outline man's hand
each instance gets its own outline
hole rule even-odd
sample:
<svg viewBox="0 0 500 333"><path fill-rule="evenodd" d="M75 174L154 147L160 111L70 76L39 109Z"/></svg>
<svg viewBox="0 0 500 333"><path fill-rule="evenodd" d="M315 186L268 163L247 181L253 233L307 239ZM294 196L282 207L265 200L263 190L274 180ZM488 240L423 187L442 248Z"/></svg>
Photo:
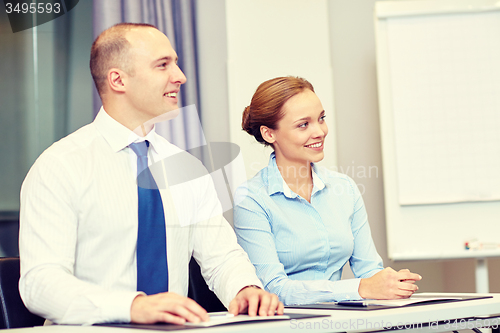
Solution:
<svg viewBox="0 0 500 333"><path fill-rule="evenodd" d="M256 316L257 314L260 316L272 316L276 313L281 316L284 311L284 306L282 302L280 302L277 296L269 293L257 287L250 286L242 289L230 303L228 311L234 315L247 312L249 316Z"/></svg>
<svg viewBox="0 0 500 333"><path fill-rule="evenodd" d="M196 323L209 320L209 316L205 310L193 300L176 294L171 292L166 292L148 296L140 295L133 300L131 307L131 323L151 324L159 322L178 324L184 324L186 321Z"/></svg>
<svg viewBox="0 0 500 333"><path fill-rule="evenodd" d="M403 269L397 272L391 268L388 267L369 278L361 279L358 292L362 298L371 299L391 299L408 298L419 288L414 283L422 279L420 275L411 272L407 269Z"/></svg>

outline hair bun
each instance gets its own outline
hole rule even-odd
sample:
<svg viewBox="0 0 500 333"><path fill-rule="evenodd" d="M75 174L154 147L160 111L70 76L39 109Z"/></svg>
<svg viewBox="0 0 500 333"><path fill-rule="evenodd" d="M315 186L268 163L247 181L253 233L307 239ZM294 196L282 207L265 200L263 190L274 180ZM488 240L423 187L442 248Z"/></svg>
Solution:
<svg viewBox="0 0 500 333"><path fill-rule="evenodd" d="M242 117L242 129L248 133L252 135L253 135L251 126L250 125L250 106L246 106L248 107L245 107Z"/></svg>

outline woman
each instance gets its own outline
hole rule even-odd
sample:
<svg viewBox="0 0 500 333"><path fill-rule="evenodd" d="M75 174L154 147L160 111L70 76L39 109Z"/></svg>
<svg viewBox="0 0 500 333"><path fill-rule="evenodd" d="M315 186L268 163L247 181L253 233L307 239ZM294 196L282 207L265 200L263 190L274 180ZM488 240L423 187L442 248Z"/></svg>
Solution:
<svg viewBox="0 0 500 333"><path fill-rule="evenodd" d="M246 183L238 188L235 199L234 224L239 243L246 251L266 289L276 294L285 305L367 298L374 299L388 299L409 297L418 289L414 282L422 277L405 269L397 272L389 268L384 269L382 261L374 246L362 197L354 181L345 175L320 168L313 163L323 160L325 137L329 133L325 120L326 113L311 84L302 78L290 77L279 77L262 83L254 94L250 106L246 107L243 116L242 127L260 143L271 146L274 150L270 157L269 164ZM349 262L356 279L340 280L343 267Z"/></svg>

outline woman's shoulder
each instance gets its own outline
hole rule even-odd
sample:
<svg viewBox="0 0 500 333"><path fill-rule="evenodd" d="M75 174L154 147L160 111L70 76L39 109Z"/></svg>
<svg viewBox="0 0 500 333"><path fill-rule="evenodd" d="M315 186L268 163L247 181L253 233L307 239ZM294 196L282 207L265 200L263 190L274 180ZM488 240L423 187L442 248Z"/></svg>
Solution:
<svg viewBox="0 0 500 333"><path fill-rule="evenodd" d="M235 199L241 199L245 197L251 197L257 200L257 198L262 196L262 194L267 194L267 187L268 183L267 176L267 166L256 173L254 176L238 186L235 193Z"/></svg>

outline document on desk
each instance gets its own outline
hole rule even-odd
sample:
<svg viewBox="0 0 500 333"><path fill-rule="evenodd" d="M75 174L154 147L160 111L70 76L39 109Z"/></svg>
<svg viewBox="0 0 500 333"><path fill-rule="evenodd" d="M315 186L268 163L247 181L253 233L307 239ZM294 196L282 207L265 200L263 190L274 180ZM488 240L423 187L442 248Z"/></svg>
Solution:
<svg viewBox="0 0 500 333"><path fill-rule="evenodd" d="M188 326L199 327L208 327L222 325L237 323L253 321L280 320L287 320L291 319L290 316L286 315L266 316L268 317L260 316L239 315L235 316L227 312L215 312L210 314L209 312L210 320L206 322L194 323L185 323L184 325Z"/></svg>
<svg viewBox="0 0 500 333"><path fill-rule="evenodd" d="M285 308L314 309L348 310L362 310L366 311L373 310L380 310L408 306L430 305L450 302L465 301L479 299L490 298L493 296L454 296L452 295L444 297L440 296L434 297L415 295L408 299L386 300L368 300L370 299L351 301L327 302L310 304L287 306Z"/></svg>
<svg viewBox="0 0 500 333"><path fill-rule="evenodd" d="M354 306L382 306L397 307L410 305L420 303L438 302L454 300L462 300L462 297L425 297L414 296L405 299L383 300L379 300L369 299L353 301L341 301L336 303L337 305ZM330 304L328 303L318 303L321 304Z"/></svg>
<svg viewBox="0 0 500 333"><path fill-rule="evenodd" d="M215 312L209 313L211 321L198 323L186 323L183 325L178 325L162 323L152 324L117 323L93 324L99 326L119 327L137 329L160 330L165 331L189 329L202 329L206 327L225 325L233 325L258 322L281 321L295 319L303 319L321 317L329 317L329 315L321 314L286 313L285 315L267 316L268 317L242 315L234 316L225 312Z"/></svg>

